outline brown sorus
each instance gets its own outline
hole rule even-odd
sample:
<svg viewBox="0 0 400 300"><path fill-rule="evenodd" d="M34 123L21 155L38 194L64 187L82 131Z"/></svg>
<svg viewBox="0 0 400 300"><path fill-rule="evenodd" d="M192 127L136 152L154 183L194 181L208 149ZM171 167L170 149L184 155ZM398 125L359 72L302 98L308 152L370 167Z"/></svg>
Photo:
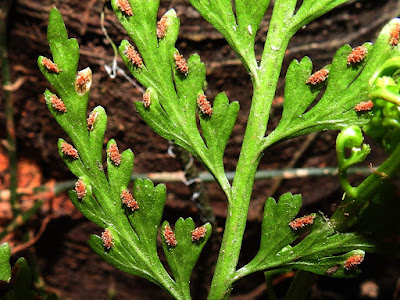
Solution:
<svg viewBox="0 0 400 300"><path fill-rule="evenodd" d="M309 215L298 218L297 218L291 222L289 224L290 227L295 230L305 227L307 225L313 224L314 218L315 220L315 215Z"/></svg>
<svg viewBox="0 0 400 300"><path fill-rule="evenodd" d="M360 254L356 254L348 258L344 263L344 268L347 270L355 269L364 259L364 256Z"/></svg>
<svg viewBox="0 0 400 300"><path fill-rule="evenodd" d="M200 240L200 239L205 237L207 231L205 226L195 228L191 233L192 235L192 242L196 242Z"/></svg>
<svg viewBox="0 0 400 300"><path fill-rule="evenodd" d="M61 150L64 155L69 156L70 156L75 159L79 158L78 151L70 144L66 142L63 142L61 145Z"/></svg>
<svg viewBox="0 0 400 300"><path fill-rule="evenodd" d="M389 44L394 47L398 45L400 37L400 24L398 23L396 23L390 33L390 37Z"/></svg>
<svg viewBox="0 0 400 300"><path fill-rule="evenodd" d="M348 55L347 60L347 64L349 65L358 63L362 61L366 56L368 52L367 48L363 45L352 49L352 52Z"/></svg>
<svg viewBox="0 0 400 300"><path fill-rule="evenodd" d="M179 71L185 75L185 76L188 75L188 65L186 61L182 55L177 51L174 54L174 58L176 67Z"/></svg>
<svg viewBox="0 0 400 300"><path fill-rule="evenodd" d="M127 45L123 53L126 55L130 63L133 63L131 64L140 68L143 68L143 62L142 58L132 45Z"/></svg>
<svg viewBox="0 0 400 300"><path fill-rule="evenodd" d="M314 73L308 78L306 82L307 84L316 85L322 82L323 82L328 78L329 74L329 70L325 68L322 69Z"/></svg>
<svg viewBox="0 0 400 300"><path fill-rule="evenodd" d="M163 39L161 38L165 37L168 24L168 20L167 16L164 15L157 23L157 35L158 39Z"/></svg>
<svg viewBox="0 0 400 300"><path fill-rule="evenodd" d="M103 246L107 249L111 249L112 248L114 244L113 239L111 233L109 229L107 229L102 233L101 238L103 242Z"/></svg>
<svg viewBox="0 0 400 300"><path fill-rule="evenodd" d="M126 15L129 16L133 16L133 12L128 0L116 0L116 4L119 9Z"/></svg>
<svg viewBox="0 0 400 300"><path fill-rule="evenodd" d="M113 165L119 166L121 162L121 155L119 152L119 150L116 144L111 144L108 150L107 151L108 156L113 163L115 164Z"/></svg>
<svg viewBox="0 0 400 300"><path fill-rule="evenodd" d="M198 96L197 103L200 110L203 114L207 114L207 115L211 116L213 110L209 102L204 94L200 93Z"/></svg>
<svg viewBox="0 0 400 300"><path fill-rule="evenodd" d="M92 83L92 72L90 68L85 68L77 73L75 81L75 89L79 95L82 95L89 91Z"/></svg>
<svg viewBox="0 0 400 300"><path fill-rule="evenodd" d="M122 191L120 196L124 205L129 208L133 211L138 210L139 208L139 206L137 202L133 197L132 195L128 190L124 189Z"/></svg>
<svg viewBox="0 0 400 300"><path fill-rule="evenodd" d="M85 197L86 193L86 187L82 179L79 179L75 184L75 190L77 194L78 199L81 200Z"/></svg>
<svg viewBox="0 0 400 300"><path fill-rule="evenodd" d="M42 60L42 62L45 68L50 72L57 73L57 74L61 72L61 71L56 64L49 59L45 57Z"/></svg>
<svg viewBox="0 0 400 300"><path fill-rule="evenodd" d="M175 235L175 234L172 230L170 226L167 223L164 228L163 234L165 241L165 243L169 246L174 247L177 245L177 241Z"/></svg>
<svg viewBox="0 0 400 300"><path fill-rule="evenodd" d="M58 112L66 113L67 111L67 109L63 101L55 95L51 95L50 100L50 102L52 106L54 109L60 111Z"/></svg>
<svg viewBox="0 0 400 300"><path fill-rule="evenodd" d="M89 131L92 131L94 127L94 125L96 121L98 116L98 112L92 111L89 116L87 120L87 127Z"/></svg>
<svg viewBox="0 0 400 300"><path fill-rule="evenodd" d="M146 108L150 107L151 103L151 94L149 92L145 92L143 95L143 106Z"/></svg>
<svg viewBox="0 0 400 300"><path fill-rule="evenodd" d="M373 107L374 105L372 101L370 100L366 101L363 101L356 105L354 108L357 112L366 111L370 111Z"/></svg>

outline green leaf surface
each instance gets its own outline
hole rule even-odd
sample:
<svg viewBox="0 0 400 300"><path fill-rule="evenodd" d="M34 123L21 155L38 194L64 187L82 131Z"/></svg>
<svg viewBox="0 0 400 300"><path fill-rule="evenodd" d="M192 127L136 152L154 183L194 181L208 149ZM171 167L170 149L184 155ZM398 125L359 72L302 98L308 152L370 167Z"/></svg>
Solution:
<svg viewBox="0 0 400 300"><path fill-rule="evenodd" d="M317 217L314 223L312 232L303 239L300 243L293 247L288 247L278 254L279 258L286 262L284 265L306 271L313 272L317 274L324 275L324 274L336 277L351 277L358 274L358 270L349 271L345 270L343 265L347 258L354 254L355 249L362 249L366 251L374 251L376 246L374 242L368 237L361 234L353 233L343 233L335 232L327 220L321 217ZM344 255L339 255L347 251L351 251ZM337 264L341 267L336 268Z"/></svg>
<svg viewBox="0 0 400 300"><path fill-rule="evenodd" d="M262 270L265 268L259 266L267 263L282 249L298 238L299 232L292 229L289 224L297 214L299 211L302 203L302 199L301 195L293 195L290 193L286 193L280 197L277 203L271 196L266 202L264 208L264 212L262 226L261 241L259 251L252 261L244 267L249 270L255 269Z"/></svg>
<svg viewBox="0 0 400 300"><path fill-rule="evenodd" d="M156 281L153 276L152 272L148 272L145 264L139 257L135 257L135 251L131 251L135 249L126 248L127 243L115 229L109 227L108 230L110 230L113 238L113 245L110 250L103 246L103 242L100 236L92 235L89 240L89 244L94 251L98 254L105 260L116 267L125 272L145 278L153 282Z"/></svg>
<svg viewBox="0 0 400 300"><path fill-rule="evenodd" d="M5 300L33 300L40 299L53 300L57 300L58 298L55 294L43 295L43 290L39 295L34 289L34 284L33 279L32 272L26 260L21 256L14 265L11 272L11 270L8 272L13 274L9 284L2 286L2 292L0 299ZM1 244L0 247L0 255L3 248L5 244ZM1 263L0 267L2 267Z"/></svg>
<svg viewBox="0 0 400 300"><path fill-rule="evenodd" d="M308 271L320 275L327 275L327 276L343 278L352 277L356 276L361 273L360 268L356 268L347 270L347 269L343 267L344 264L347 259L355 255L364 255L365 252L361 250L355 250L345 254L329 257L324 257L316 260L312 260L308 261L307 260L303 260L286 265L299 270Z"/></svg>
<svg viewBox="0 0 400 300"><path fill-rule="evenodd" d="M159 285L175 298L188 299L190 294L189 290L180 290L165 269L158 256L157 249L157 235L160 224L166 197L166 189L164 185L155 186L151 181L136 180L132 197L140 208L133 210L124 203L121 194L122 190L128 190L134 159L133 152L129 148L121 153L120 163L114 163L107 154L107 176L103 169L103 145L104 135L107 123L107 117L103 108L99 106L92 111L95 115L93 124L87 124L87 106L88 92L81 96L75 90L76 65L79 57L78 46L75 40L69 40L60 13L54 8L51 12L48 34L49 41L55 62L62 71L58 73L49 73L42 63L42 58L39 58L39 66L56 91L56 95L46 90L45 95L48 108L58 122L72 140L71 146L76 149L79 157L62 152L62 146L65 140L59 138L58 145L60 156L71 171L84 184L77 190L84 195L79 198L76 189L69 192L70 199L83 215L104 229L104 240L99 236L93 235L88 242L96 252L107 261L126 272L143 277ZM53 95L60 97L66 107L66 112L61 112L53 108L51 101ZM154 1L148 3L149 7L154 7L153 11L141 10L146 20L153 16L155 21L157 6ZM155 69L156 62L149 60L144 60L145 68L137 71L142 75L146 75L146 68ZM167 56L165 74L172 79L170 60ZM129 18L119 12L120 16L129 24ZM168 87L160 86L160 92L168 91ZM110 138L107 149L116 142ZM196 93L200 85L195 79L197 86L192 95ZM204 66L202 72L201 85L204 81ZM177 105L170 105L173 114ZM138 43L148 44L138 38ZM171 81L172 88L176 97L175 88ZM175 132L183 132L171 126ZM195 63L201 66L201 62L197 59ZM192 76L196 74L194 66ZM153 89L154 94L160 93ZM157 103L156 95L153 102ZM159 106L163 112L163 107Z"/></svg>
<svg viewBox="0 0 400 300"><path fill-rule="evenodd" d="M89 141L91 154L94 159L99 166L102 162L103 144L104 136L107 123L107 116L105 111L102 106L96 106L92 112L96 114L95 120L93 125L93 129L89 133Z"/></svg>
<svg viewBox="0 0 400 300"><path fill-rule="evenodd" d="M289 222L293 219L300 207L301 203L301 196L297 195L288 194L282 195L277 203L270 197L266 203L262 230L262 238L259 252L251 262L238 271L238 278L256 271L267 270L273 269L277 267L282 268L292 268L311 272L322 275L327 275L337 277L351 277L359 274L357 269L348 271L344 267L344 262L357 251L361 249L370 252L376 250L376 243L368 235L357 233L340 233L335 231L328 221L323 216L318 216L314 221L311 232L307 236L294 246L291 245L299 235L300 232L295 231L289 226Z"/></svg>
<svg viewBox="0 0 400 300"><path fill-rule="evenodd" d="M262 225L262 229L261 242L259 251L251 264L257 264L267 259L288 245L296 239L298 235L298 232L293 230L289 225L289 224L298 213L302 203L302 199L301 195L293 195L290 193L286 193L280 197L277 203L271 196L265 203L263 220Z"/></svg>
<svg viewBox="0 0 400 300"><path fill-rule="evenodd" d="M13 267L12 272L13 276L9 290L6 294L4 298L6 300L35 299L35 293L32 289L32 275L31 270L26 260L21 257L17 261Z"/></svg>
<svg viewBox="0 0 400 300"><path fill-rule="evenodd" d="M262 19L269 5L270 0L255 0L245 1L241 0L235 1L235 12L231 1L223 0L210 1L197 0L188 0L203 17L221 33L242 61L247 70L251 72L256 72L257 63L255 58L254 47L255 37L260 25Z"/></svg>
<svg viewBox="0 0 400 300"><path fill-rule="evenodd" d="M212 153L214 162L217 166L222 161L226 145L231 134L239 111L239 102L234 102L230 103L227 97L224 93L220 93L215 99L213 103L213 110L212 117L202 114L200 117L200 123L202 131L207 147L214 150Z"/></svg>
<svg viewBox="0 0 400 300"><path fill-rule="evenodd" d="M166 187L163 183L156 186L149 180L136 179L134 187L134 195L139 206L139 210L128 214L129 220L132 226L139 238L150 253L152 252L156 252L156 245L158 229L160 225L166 197Z"/></svg>
<svg viewBox="0 0 400 300"><path fill-rule="evenodd" d="M216 110L217 120L210 123L208 131L213 131L215 135L222 138L208 143L204 141L198 128L196 116L198 110L197 105L198 94L202 93L206 77L205 66L196 53L187 58L188 70L187 74L183 74L176 66L173 53L180 52L175 47L175 43L178 36L179 26L179 21L174 10L170 10L166 13L168 24L165 37L158 39L156 35L156 23L157 7L149 2L140 2L140 9L139 2L131 2L134 15L129 17L122 13L117 5L113 3L114 11L134 43L135 48L143 59L143 67L141 68L131 63L125 52L130 43L125 40L121 42L119 53L132 74L152 94L150 107L146 107L140 102L134 103L137 110L147 124L163 137L176 143L190 152L204 163L214 175L228 194L229 184L225 175L222 160L217 158L222 157L227 141L226 135L231 133L238 107L236 103L228 110L221 104ZM223 124L220 117L222 112L227 112L230 116Z"/></svg>
<svg viewBox="0 0 400 300"><path fill-rule="evenodd" d="M71 201L75 206L85 217L99 226L103 228L106 227L107 221L107 216L103 209L91 192L92 191L88 191L86 195L82 200L78 199L77 195L75 191L69 191L69 197Z"/></svg>
<svg viewBox="0 0 400 300"><path fill-rule="evenodd" d="M198 134L198 131L197 127L191 124L196 124L196 119L197 97L198 93L202 90L206 77L206 72L204 63L200 59L199 55L195 54L189 58L188 63L189 74L187 75L182 74L175 66L175 62L171 59L171 68L174 72L175 86L179 100L179 109L181 113L185 115L185 121L184 126L190 127L194 132L187 133L193 135ZM177 50L178 49L172 49L170 56L171 58Z"/></svg>
<svg viewBox="0 0 400 300"><path fill-rule="evenodd" d="M164 238L163 246L164 252L177 284L183 287L188 286L190 281L190 277L193 269L205 244L211 235L212 229L209 223L203 225L206 229L205 236L198 241L192 241L192 232L195 228L195 224L191 218L184 219L180 217L175 224L175 233L177 244L175 247L167 245ZM169 223L165 221L161 228L164 229Z"/></svg>
<svg viewBox="0 0 400 300"><path fill-rule="evenodd" d="M68 36L64 22L60 13L55 7L50 12L47 36L53 57L53 62L57 64L61 72L57 74L55 73L50 73L45 69L41 63L41 59L39 57L39 67L44 75L59 93L60 98L68 97L73 94L77 94L75 90L74 84L79 58L79 46L76 39L68 39Z"/></svg>
<svg viewBox="0 0 400 300"><path fill-rule="evenodd" d="M63 153L62 148L63 143L67 143L64 139L60 138L58 141L58 151L60 156L63 160L64 162L70 170L75 176L80 177L84 175L85 173L85 168L80 157L80 151L78 151L78 153L79 157L77 158L72 157Z"/></svg>
<svg viewBox="0 0 400 300"><path fill-rule="evenodd" d="M294 16L293 22L299 30L303 26L308 24L320 16L330 11L336 7L344 3L348 2L348 0L322 0L318 1L303 1L301 6L298 10Z"/></svg>
<svg viewBox="0 0 400 300"><path fill-rule="evenodd" d="M134 199L138 202L139 209L134 211L124 207L122 203L115 203L116 206L122 208L117 211L119 218L125 219L122 226L117 224L106 227L111 233L113 245L109 250L103 245L103 241L100 236L91 236L89 243L93 250L108 262L124 271L147 279L159 285L170 293L174 293L175 284L166 272L159 259L156 246L158 229L160 225L162 214L166 196L166 190L165 185L159 185L155 187L151 181L136 179L134 187ZM171 288L169 291L167 287Z"/></svg>
<svg viewBox="0 0 400 300"><path fill-rule="evenodd" d="M37 60L40 68L55 90L55 94L46 90L45 97L49 110L70 137L79 154L79 158L73 158L60 151L63 140L59 140L60 155L69 168L85 185L85 196L78 199L76 190L70 192L71 200L86 217L105 229L102 237L93 235L88 242L96 253L112 264L129 273L143 277L157 284L178 299L190 299L189 283L192 271L201 251L211 234L211 224L205 224L206 235L198 241L193 241L192 232L196 228L192 219L179 219L174 226L177 245L168 245L162 235L164 252L174 278L170 276L160 261L157 251L157 238L166 197L165 185L156 186L149 180L135 180L132 196L138 207L132 209L121 200L121 191L128 189L134 158L130 149L123 151L120 165L107 158L107 173L102 169L103 143L107 117L102 107L94 108L97 115L94 127L88 128L87 117L88 92L80 96L75 89L79 49L76 40L69 39L60 13L53 8L50 18L48 37L54 61L62 72L50 73L43 64L43 56ZM132 45L143 60L139 65L132 64L125 52L130 42L123 40L118 52L133 75L150 93L151 104L148 108L141 102L135 103L137 109L147 123L163 137L176 142L203 161L220 183L229 198L231 191L223 168L223 154L239 110L238 102L230 103L225 94L219 94L214 101L211 117L198 112L197 101L199 93L203 93L206 77L205 65L195 53L188 60L188 72L184 74L177 68L174 56L180 21L173 10L167 11L168 25L165 37L157 37L156 30L159 1L128 0L134 15L129 15L120 8L115 0L111 2L116 15L130 36ZM329 68L330 74L324 92L324 84L313 86L305 84L313 68L309 58L292 62L287 74L284 109L281 121L273 133L264 140L266 146L288 138L316 131L341 128L349 123L362 124L369 119L369 113L355 113L354 106L368 96L367 81L380 63L399 53L397 47L387 46L392 23L384 29L375 45L365 44L369 53L362 62L350 66L346 63L351 46L343 46L337 53ZM311 231L302 241L295 241L305 230L294 231L289 225L300 209L302 197L288 193L279 198L278 202L271 198L266 201L260 250L254 259L236 273L247 274L261 270L292 268L341 277L352 276L357 273L356 269L347 272L343 266L348 258L365 250L374 251L376 246L367 235L359 233L338 233L324 217L317 218L312 226L305 227ZM265 0L235 1L235 8L230 0L192 0L193 5L222 32L252 74L254 82L274 85L273 81L255 76L273 73L255 71L254 38L269 1ZM271 29L273 39L279 40L285 29L289 33L278 42L266 45L275 52L283 45L296 26L324 11L323 4L331 7L340 4L342 0L333 1L323 0L307 13L305 8L311 4L305 2L293 19L292 10L284 11L288 6L294 10L296 1L276 1L280 9L276 20L280 20L279 30ZM67 108L66 113L56 110L50 101L53 95L60 97ZM234 190L245 196L248 191L242 188ZM108 142L107 149L116 142L112 139ZM314 105L315 99L323 93L322 98ZM197 113L200 120L200 129L198 125ZM262 64L259 70L266 70Z"/></svg>
<svg viewBox="0 0 400 300"><path fill-rule="evenodd" d="M10 261L9 263L11 253L11 249L8 243L4 243L0 245L0 281L4 281L9 282L9 281L11 277L11 268Z"/></svg>
<svg viewBox="0 0 400 300"><path fill-rule="evenodd" d="M321 216L320 216L315 219L312 232L305 237L302 241L290 249L291 250L280 254L281 257L287 256L299 261L300 257L310 259L319 259L326 256L330 256L337 253L354 250L354 249L373 250L375 246L368 238L367 236L355 233L339 233L334 230L328 220Z"/></svg>
<svg viewBox="0 0 400 300"><path fill-rule="evenodd" d="M47 35L53 57L53 61L61 71L58 73L49 72L43 64L43 56L38 57L38 65L43 74L57 92L56 95L61 99L65 106L67 111L65 113L61 113L53 108L50 102L50 97L54 94L46 90L45 97L48 107L50 111L56 120L69 136L77 148L80 145L88 143L88 139L86 119L86 110L89 93L79 95L75 89L75 80L77 73L77 68L79 57L79 47L76 39L68 39L67 32L61 14L56 8L52 8L50 13L48 30ZM88 159L86 151L82 151L81 155Z"/></svg>
<svg viewBox="0 0 400 300"><path fill-rule="evenodd" d="M247 28L249 34L255 36L258 29L267 9L269 5L270 0L235 0L235 8L237 21L238 25L242 28Z"/></svg>
<svg viewBox="0 0 400 300"><path fill-rule="evenodd" d="M119 165L115 165L111 160L109 156L107 156L107 163L108 179L110 184L110 188L118 195L120 194L122 188L126 188L128 186L133 167L134 161L134 156L131 150L128 149L121 153L121 161ZM109 150L111 145L116 145L115 139L111 139L107 145L107 150Z"/></svg>
<svg viewBox="0 0 400 300"><path fill-rule="evenodd" d="M342 129L350 124L363 125L370 119L370 112L356 112L354 108L357 104L368 99L368 81L378 67L390 58L399 55L400 51L397 47L392 47L389 43L389 34L397 20L392 20L381 32L375 44L368 43L364 44L368 52L365 58L359 63L348 65L347 58L351 51L351 47L347 44L338 50L329 69L329 77L327 81L327 85L322 97L314 106L310 106L314 101L317 95L323 91L324 83L316 86L305 83L312 72L312 65L310 59L306 57L299 62L296 60L292 62L287 72L283 112L281 120L277 127L265 140L264 146L270 145L282 140L318 131Z"/></svg>

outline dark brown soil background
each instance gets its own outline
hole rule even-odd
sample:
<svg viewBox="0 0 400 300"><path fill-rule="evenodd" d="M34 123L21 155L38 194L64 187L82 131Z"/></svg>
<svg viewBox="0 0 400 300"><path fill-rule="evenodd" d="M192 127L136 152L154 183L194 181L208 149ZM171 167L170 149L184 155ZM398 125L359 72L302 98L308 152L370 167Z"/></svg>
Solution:
<svg viewBox="0 0 400 300"><path fill-rule="evenodd" d="M20 174L20 186L26 187L74 178L59 158L56 150L57 138L66 136L47 110L44 102L43 91L50 86L39 71L36 62L38 55L51 56L46 38L49 11L54 5L61 11L70 36L78 39L81 51L79 69L91 66L94 76L88 111L100 104L106 109L109 118L106 139L115 138L121 150L131 148L136 156L134 172L168 172L182 170L180 163L167 153L168 142L157 135L141 120L132 103L141 99L141 93L124 78L120 76L113 80L106 74L104 65L112 62L113 52L100 27L101 0L19 0L14 3L9 18L9 55L12 81L18 83L12 95L15 108L15 118ZM37 234L42 223L49 221L36 244L15 254L14 259L21 256L28 257L39 273L45 290L55 292L63 299L112 299L109 293L115 291L115 299L169 299L163 291L145 280L128 275L102 261L87 245L88 235L101 233L101 229L86 220L71 205L64 194L45 198L46 202L41 211L24 229L33 236ZM212 100L218 92L225 91L231 101L240 101L241 109L231 139L226 150L225 163L227 171L234 171L250 106L251 88L249 76L220 34L207 23L201 17L185 0L161 1L160 16L172 6L176 10L182 25L177 46L186 57L194 52L199 53L207 67L208 95ZM291 60L309 56L317 69L330 62L337 48L346 43L354 47L368 41L374 41L384 24L399 13L399 0L360 0L341 7L308 25L292 39L284 64L283 73ZM320 278L314 285L310 299L397 299L400 275L399 256L367 255L361 276L351 280ZM273 196L278 196L288 191L302 194L304 199L303 213L320 210L330 216L343 193L337 180L333 176L307 179L285 180ZM240 265L248 262L258 249L260 223L256 220L263 202L271 193L272 180L260 180L255 183L247 230ZM197 225L201 224L198 208L190 200L190 189L182 183L167 184L168 195L164 218L173 223L180 216L193 218ZM336 166L334 147L336 132L320 133L297 162L296 167L311 167ZM302 137L275 146L266 152L259 169L284 168L306 138ZM255 274L237 283L231 299L267 299L263 274ZM223 228L226 206L223 194L217 184L209 183L206 188L219 227ZM197 265L192 279L193 299L203 299L210 282L210 275ZM117 43L127 36L111 11L107 10L105 25L111 38ZM256 45L257 54L261 54L271 12L270 8L259 32ZM279 121L281 97L283 92L283 80L280 80L270 131ZM0 138L4 141L6 135L3 92L1 92L0 113ZM0 189L7 188L7 162L3 157L0 170ZM279 295L287 288L290 282L291 273L275 282ZM217 251L206 247L200 265L207 261L214 263ZM2 200L0 226L7 223L6 203ZM369 159L375 164L381 158L382 152ZM9 238L10 242L22 239L17 233ZM39 197L27 198L20 200L30 204ZM4 142L0 152L5 153ZM205 169L196 162L200 169Z"/></svg>

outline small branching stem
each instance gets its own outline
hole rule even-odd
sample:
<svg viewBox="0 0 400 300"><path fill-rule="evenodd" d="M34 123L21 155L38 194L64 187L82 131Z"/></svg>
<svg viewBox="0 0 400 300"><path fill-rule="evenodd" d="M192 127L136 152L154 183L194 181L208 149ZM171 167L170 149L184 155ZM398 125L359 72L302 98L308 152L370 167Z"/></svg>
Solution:
<svg viewBox="0 0 400 300"><path fill-rule="evenodd" d="M358 212L362 208L373 198L381 186L383 181L394 177L400 168L400 144L398 144L392 153L379 168L365 179L358 187L354 188L353 196L346 195L344 200L334 213L330 220L335 229L339 231L343 231L352 226L357 219Z"/></svg>

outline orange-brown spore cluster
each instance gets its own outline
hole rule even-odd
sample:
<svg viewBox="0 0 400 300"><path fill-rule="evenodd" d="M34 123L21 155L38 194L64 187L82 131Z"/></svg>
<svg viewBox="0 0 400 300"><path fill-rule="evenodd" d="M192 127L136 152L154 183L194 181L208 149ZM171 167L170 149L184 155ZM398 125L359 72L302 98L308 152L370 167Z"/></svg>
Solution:
<svg viewBox="0 0 400 300"><path fill-rule="evenodd" d="M53 73L57 73L57 74L61 72L61 71L56 64L49 59L45 57L42 60L42 62L44 66L48 71Z"/></svg>
<svg viewBox="0 0 400 300"><path fill-rule="evenodd" d="M177 245L177 241L175 235L175 234L172 230L170 226L167 223L164 228L163 234L165 241L165 243L169 246L174 247Z"/></svg>
<svg viewBox="0 0 400 300"><path fill-rule="evenodd" d="M354 108L357 112L368 111L370 111L373 107L374 105L372 101L370 100L366 101L363 101L356 105Z"/></svg>
<svg viewBox="0 0 400 300"><path fill-rule="evenodd" d="M329 74L329 70L325 68L322 69L314 73L308 78L306 82L307 84L316 85L322 82L323 82L328 78Z"/></svg>
<svg viewBox="0 0 400 300"><path fill-rule="evenodd" d="M196 242L200 240L200 239L205 237L206 233L207 230L205 226L195 228L191 233L192 235L191 240L192 238L192 242Z"/></svg>
<svg viewBox="0 0 400 300"><path fill-rule="evenodd" d="M75 159L79 158L78 151L70 144L66 142L63 142L61 145L61 150L64 155L69 156Z"/></svg>
<svg viewBox="0 0 400 300"><path fill-rule="evenodd" d="M75 88L78 94L81 95L82 95L89 91L92 83L92 70L91 72L90 68L85 68L77 73L75 80Z"/></svg>
<svg viewBox="0 0 400 300"><path fill-rule="evenodd" d="M143 68L143 60L141 56L135 49L132 45L127 45L125 48L124 53L127 57L130 63L131 61L132 65L136 66L139 68Z"/></svg>
<svg viewBox="0 0 400 300"><path fill-rule="evenodd" d="M204 94L200 93L198 96L197 101L198 106L200 110L203 114L207 114L207 115L211 116L213 110L210 103L209 102Z"/></svg>
<svg viewBox="0 0 400 300"><path fill-rule="evenodd" d="M53 108L56 110L60 112L65 113L67 112L67 109L63 101L55 95L52 95L50 98L50 102Z"/></svg>
<svg viewBox="0 0 400 300"><path fill-rule="evenodd" d="M75 190L77 194L78 199L81 200L84 198L87 192L86 191L86 187L82 179L79 179L75 184Z"/></svg>
<svg viewBox="0 0 400 300"><path fill-rule="evenodd" d="M128 0L116 0L116 4L119 9L126 15L129 16L133 16L133 12Z"/></svg>
<svg viewBox="0 0 400 300"><path fill-rule="evenodd" d="M114 165L119 166L121 162L121 155L118 148L116 144L111 144L108 150L107 151L108 156L113 163Z"/></svg>
<svg viewBox="0 0 400 300"><path fill-rule="evenodd" d="M167 28L168 26L168 20L167 16L164 15L157 23L157 35L158 39L163 39L161 38L165 37Z"/></svg>
<svg viewBox="0 0 400 300"><path fill-rule="evenodd" d="M138 210L139 208L139 206L137 202L133 197L132 195L128 190L124 189L122 191L120 196L124 205L129 208L133 211Z"/></svg>
<svg viewBox="0 0 400 300"><path fill-rule="evenodd" d="M366 47L362 45L352 49L352 52L348 55L347 60L347 64L349 65L358 63L362 61L366 56L368 52L367 48Z"/></svg>
<svg viewBox="0 0 400 300"><path fill-rule="evenodd" d="M293 230L297 230L311 224L313 224L314 218L315 220L315 215L309 215L299 218L296 219L289 223L289 225Z"/></svg>
<svg viewBox="0 0 400 300"><path fill-rule="evenodd" d="M188 65L186 61L183 56L176 51L174 54L174 58L176 67L179 71L185 75L185 76L188 75Z"/></svg>
<svg viewBox="0 0 400 300"><path fill-rule="evenodd" d="M358 254L353 256L352 256L347 259L344 264L344 268L347 270L355 269L358 265L360 265L363 260L364 260L364 256L360 254Z"/></svg>
<svg viewBox="0 0 400 300"><path fill-rule="evenodd" d="M112 248L114 244L113 239L111 233L109 229L107 229L102 233L101 238L103 242L103 246L107 249L111 249Z"/></svg>
<svg viewBox="0 0 400 300"><path fill-rule="evenodd" d="M87 120L87 127L89 131L92 131L94 127L94 125L96 121L98 116L98 112L92 111L89 116Z"/></svg>
<svg viewBox="0 0 400 300"><path fill-rule="evenodd" d="M390 33L390 35L389 44L394 47L395 45L396 47L399 43L400 35L400 24L398 23L396 23Z"/></svg>
<svg viewBox="0 0 400 300"><path fill-rule="evenodd" d="M151 103L151 94L149 92L145 92L143 95L143 106L146 108L150 107Z"/></svg>

